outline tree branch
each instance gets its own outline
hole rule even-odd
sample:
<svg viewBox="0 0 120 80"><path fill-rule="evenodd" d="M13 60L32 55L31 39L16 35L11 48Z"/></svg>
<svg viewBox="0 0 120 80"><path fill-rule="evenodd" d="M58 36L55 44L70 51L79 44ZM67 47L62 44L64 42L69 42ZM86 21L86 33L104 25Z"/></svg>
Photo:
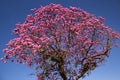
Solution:
<svg viewBox="0 0 120 80"><path fill-rule="evenodd" d="M64 80L68 80L64 70L64 61L62 57L59 58L60 62L61 63L58 63L59 72L61 76L63 79Z"/></svg>

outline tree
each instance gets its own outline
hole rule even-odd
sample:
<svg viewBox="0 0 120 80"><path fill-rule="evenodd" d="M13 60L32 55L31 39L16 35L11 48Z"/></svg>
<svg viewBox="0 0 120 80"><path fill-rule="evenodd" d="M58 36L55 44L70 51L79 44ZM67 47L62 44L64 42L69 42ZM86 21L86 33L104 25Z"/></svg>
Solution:
<svg viewBox="0 0 120 80"><path fill-rule="evenodd" d="M100 63L104 61L109 54L112 47L116 45L116 40L120 38L120 34L114 31L110 28L108 26L104 25L104 19L101 17L96 17L92 14L88 13L85 11L79 8L74 7L66 8L65 8L59 4L51 4L44 7L40 7L39 9L33 9L34 14L32 14L28 15L24 23L20 23L16 24L16 27L13 32L16 36L16 38L10 41L9 42L6 49L4 49L5 55L2 59L5 63L8 59L9 60L13 62L15 59L19 64L24 63L28 65L29 66L36 66L37 74L37 80L77 80L84 77L87 73L88 74L97 67Z"/></svg>

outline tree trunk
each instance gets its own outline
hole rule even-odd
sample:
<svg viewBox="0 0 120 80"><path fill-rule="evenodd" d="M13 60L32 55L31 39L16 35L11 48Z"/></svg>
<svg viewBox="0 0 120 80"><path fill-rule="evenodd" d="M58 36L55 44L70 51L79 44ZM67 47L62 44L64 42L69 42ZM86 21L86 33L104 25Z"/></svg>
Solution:
<svg viewBox="0 0 120 80"><path fill-rule="evenodd" d="M64 61L62 57L60 57L60 62L58 64L59 72L61 76L63 79L64 80L68 80L66 74L64 70Z"/></svg>
<svg viewBox="0 0 120 80"><path fill-rule="evenodd" d="M65 73L63 64L58 64L59 70L59 72L61 76L63 79L63 80L67 80L66 74Z"/></svg>

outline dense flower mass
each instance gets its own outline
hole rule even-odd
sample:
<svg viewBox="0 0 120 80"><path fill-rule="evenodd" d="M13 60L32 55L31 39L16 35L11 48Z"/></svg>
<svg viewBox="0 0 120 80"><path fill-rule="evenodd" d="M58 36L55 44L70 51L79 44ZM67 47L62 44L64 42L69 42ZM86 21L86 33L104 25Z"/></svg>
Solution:
<svg viewBox="0 0 120 80"><path fill-rule="evenodd" d="M16 59L17 63L24 63L30 66L36 65L37 72L37 76L38 80L77 80L82 77L83 77L92 70L96 68L109 54L111 48L116 45L115 41L120 38L120 35L104 24L104 18L100 17L95 17L94 15L87 12L79 8L74 7L66 8L65 8L59 4L51 4L44 7L40 7L39 9L32 9L34 13L34 15L31 14L27 16L27 17L24 23L22 23L16 24L16 27L13 32L17 37L9 42L6 49L4 49L5 55L3 59L2 59L5 63L7 59L8 59L12 61L12 62Z"/></svg>

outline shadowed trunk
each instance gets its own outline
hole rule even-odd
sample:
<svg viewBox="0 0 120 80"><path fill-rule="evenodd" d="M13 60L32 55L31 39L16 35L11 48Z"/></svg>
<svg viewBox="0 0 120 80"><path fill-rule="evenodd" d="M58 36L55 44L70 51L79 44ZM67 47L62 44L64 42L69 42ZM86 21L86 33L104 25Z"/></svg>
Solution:
<svg viewBox="0 0 120 80"><path fill-rule="evenodd" d="M63 64L59 64L58 66L59 68L59 72L61 76L63 79L63 80L67 80L67 77L66 77Z"/></svg>
<svg viewBox="0 0 120 80"><path fill-rule="evenodd" d="M61 61L58 63L59 72L61 76L63 79L64 80L68 80L66 74L64 70L64 61L62 57L61 56L59 60Z"/></svg>

